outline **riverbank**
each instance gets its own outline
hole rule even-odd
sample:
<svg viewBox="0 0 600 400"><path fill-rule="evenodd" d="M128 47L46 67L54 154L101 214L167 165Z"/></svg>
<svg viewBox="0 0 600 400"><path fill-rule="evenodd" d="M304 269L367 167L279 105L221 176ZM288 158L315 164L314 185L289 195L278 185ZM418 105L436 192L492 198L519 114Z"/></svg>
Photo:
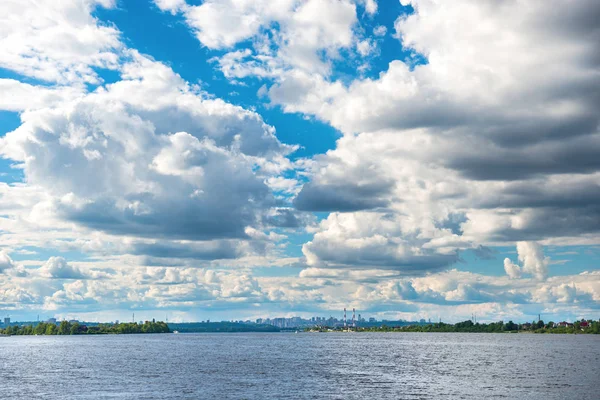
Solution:
<svg viewBox="0 0 600 400"><path fill-rule="evenodd" d="M94 326L89 326L75 322L62 321L58 324L46 322L41 322L34 325L27 325L17 326L19 325L10 326L4 329L0 329L0 335L12 336L29 335L83 335L106 334L131 334L154 333L170 333L171 331L168 325L164 322L148 321L139 324L135 323L101 324Z"/></svg>
<svg viewBox="0 0 600 400"><path fill-rule="evenodd" d="M506 323L501 321L487 324L483 323L475 323L471 321L466 321L454 324L438 323L401 326L388 326L384 324L376 327L356 327L352 328L330 327L324 326L318 327L306 328L305 331L314 332L340 332L348 330L354 332L425 332L448 333L522 333L545 334L600 334L600 322L591 320L584 320L573 323L568 323L564 322L558 323L550 322L546 324L543 321L539 321L531 323L517 324L510 321Z"/></svg>

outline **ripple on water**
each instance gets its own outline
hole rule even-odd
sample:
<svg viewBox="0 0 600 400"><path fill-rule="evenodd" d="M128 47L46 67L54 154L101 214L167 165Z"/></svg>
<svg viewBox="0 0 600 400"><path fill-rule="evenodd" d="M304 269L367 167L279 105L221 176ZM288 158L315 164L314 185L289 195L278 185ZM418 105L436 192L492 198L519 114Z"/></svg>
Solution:
<svg viewBox="0 0 600 400"><path fill-rule="evenodd" d="M542 335L375 333L350 335L338 334L272 334L214 334L78 336L70 337L4 337L0 343L0 392L9 399L260 399L271 398L398 399L463 398L592 399L597 390L600 373L600 336Z"/></svg>

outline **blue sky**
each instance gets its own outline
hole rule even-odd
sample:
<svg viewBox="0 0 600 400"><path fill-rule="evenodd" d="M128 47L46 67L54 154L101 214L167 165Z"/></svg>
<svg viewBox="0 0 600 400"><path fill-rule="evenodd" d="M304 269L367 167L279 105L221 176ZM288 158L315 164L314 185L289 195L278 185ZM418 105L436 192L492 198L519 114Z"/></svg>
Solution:
<svg viewBox="0 0 600 400"><path fill-rule="evenodd" d="M463 1L441 4L427 0L284 0L280 2L229 0L70 0L40 11L33 2L2 4L0 22L0 112L0 309L17 319L28 319L38 315L100 320L124 318L133 311L143 317L170 315L171 320L229 319L300 315L336 315L345 305L379 318L464 318L529 320L541 313L552 319L596 318L600 303L600 163L596 42L598 29L585 18L598 6L590 0L574 6L482 4Z"/></svg>

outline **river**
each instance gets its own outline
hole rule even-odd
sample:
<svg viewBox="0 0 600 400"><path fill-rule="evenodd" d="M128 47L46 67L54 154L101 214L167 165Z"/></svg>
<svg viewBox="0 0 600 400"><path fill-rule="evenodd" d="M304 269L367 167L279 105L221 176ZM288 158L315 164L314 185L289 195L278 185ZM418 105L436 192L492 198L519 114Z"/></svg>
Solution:
<svg viewBox="0 0 600 400"><path fill-rule="evenodd" d="M290 398L375 399L472 399L487 398L566 399L600 399L600 335L471 334L453 333L245 333L241 334L186 334L0 337L0 398L17 399L264 399Z"/></svg>

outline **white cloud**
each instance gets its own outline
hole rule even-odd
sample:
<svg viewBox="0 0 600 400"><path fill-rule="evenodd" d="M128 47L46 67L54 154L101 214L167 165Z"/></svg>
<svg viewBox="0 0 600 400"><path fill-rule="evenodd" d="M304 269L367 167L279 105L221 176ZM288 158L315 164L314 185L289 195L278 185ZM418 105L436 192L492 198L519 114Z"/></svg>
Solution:
<svg viewBox="0 0 600 400"><path fill-rule="evenodd" d="M198 6L179 7L200 42L211 49L231 49L237 44L249 39L253 40L252 49L236 50L216 59L227 78L241 78L252 75L262 77L281 78L287 69L294 68L327 74L330 69L329 60L338 57L339 48L351 48L358 40L353 29L358 21L355 2L348 0L282 0L275 3L265 0L256 1L238 0L217 1L209 0ZM378 7L373 0L367 0L363 5L368 13L374 13ZM174 7L163 7L173 12Z"/></svg>
<svg viewBox="0 0 600 400"><path fill-rule="evenodd" d="M173 14L175 14L186 7L186 0L154 0L155 3L158 8L163 11L167 11Z"/></svg>
<svg viewBox="0 0 600 400"><path fill-rule="evenodd" d="M85 278L85 275L78 269L68 264L66 260L62 257L50 257L40 268L38 272L44 277L54 279L80 279Z"/></svg>
<svg viewBox="0 0 600 400"><path fill-rule="evenodd" d="M292 162L285 157L295 148L281 144L272 128L256 113L214 98L185 81L166 65L124 47L117 28L100 22L91 15L96 6L115 7L115 1L85 1L36 6L34 2L4 2L0 8L0 66L55 86L1 79L0 108L21 113L21 126L0 139L0 153L24 172L24 182L0 185L0 238L7 251L0 254L0 307L91 313L140 307L165 310L234 309L246 315L270 310L293 310L295 306L332 311L349 304L368 312L394 306L396 316L462 318L473 313L493 319L570 306L577 315L589 312L600 299L600 283L596 272L550 278L542 244L597 243L600 218L597 47L598 32L593 17L596 4L590 0L553 8L534 2L501 3L412 1L416 14L397 19L394 34L412 56L392 62L378 78L358 78L353 82L331 81L334 65L345 57L371 56L388 29L379 25L366 35L360 19L377 13L376 1L211 1L193 7L182 0L155 0L158 9L183 16L205 47L227 52L212 61L232 82L254 76L269 82L259 92L287 112L301 112L327 122L343 133L334 150L310 160ZM459 259L459 250L516 242L520 266L507 259L504 265L507 276L493 277L456 271L438 272ZM75 262L53 257L42 266L31 260L16 266L6 252L23 251L24 246L93 253L98 259ZM314 238L303 245L304 260L285 256L286 237L271 228L294 229L307 225ZM303 264L309 266L294 277L253 276L250 267ZM96 68L117 69L122 79L88 93L83 83L101 84ZM289 197L297 194L295 205L299 210L333 212L320 222L289 207ZM299 180L284 174L295 168L310 181L301 188ZM417 65L422 55L428 64ZM537 279L516 279L525 274Z"/></svg>
<svg viewBox="0 0 600 400"><path fill-rule="evenodd" d="M513 263L509 258L505 258L504 261L504 269L507 275L512 279L517 279L521 277L522 271L519 265Z"/></svg>
<svg viewBox="0 0 600 400"><path fill-rule="evenodd" d="M269 98L285 111L312 114L340 129L346 136L337 141L337 148L318 158L309 171L310 180L299 193L295 204L307 211L369 212L373 221L386 216L400 224L427 220L433 228L421 228L419 248L426 246L452 251L480 243L487 244L541 241L588 243L597 232L600 220L597 185L600 149L598 98L582 87L598 87L596 31L588 16L598 7L594 2L583 2L574 7L566 6L569 16L563 16L539 3L520 3L514 6L467 2L444 2L412 1L417 13L396 19L395 29L405 48L426 56L427 64L413 66L411 60L394 60L378 79L357 79L346 86L321 75L292 70L268 89ZM334 253L337 245L343 254L354 254L343 246L344 230L329 241L328 253ZM391 239L383 226L354 240ZM543 262L529 263L525 272L543 279L546 273ZM450 235L448 228L452 214L463 216ZM305 246L311 261L318 252L308 251L318 240ZM411 237L403 233L395 238L410 241Z"/></svg>
<svg viewBox="0 0 600 400"><path fill-rule="evenodd" d="M364 8L367 14L374 14L376 13L378 9L378 5L376 0L359 0L358 3L362 5Z"/></svg>
<svg viewBox="0 0 600 400"><path fill-rule="evenodd" d="M260 28L264 26L268 27L271 22L287 17L295 5L296 0L283 0L276 3L266 0L253 1L243 0L230 0L220 1L208 0L197 6L187 6L184 11L188 24L195 29L198 40L207 47L217 49L230 47L240 41L251 38L258 33Z"/></svg>
<svg viewBox="0 0 600 400"><path fill-rule="evenodd" d="M15 251L25 246L59 248L103 254L111 250L118 254L146 255L149 262L172 262L172 253L186 259L236 259L240 263L254 262L277 263L269 253L283 236L267 232L260 237L248 234L248 227L259 233L266 222L283 203L272 209L277 201L265 181L275 182L291 165L285 156L296 148L284 145L276 138L274 128L264 123L259 115L210 96L184 81L168 67L123 46L116 28L102 25L90 15L97 3L86 1L78 3L63 3L31 26L6 25L0 32L6 34L16 54L26 53L38 45L29 29L38 35L51 38L56 29L71 29L79 33L77 40L85 40L86 34L111 36L110 45L104 46L102 37L85 49L91 57L77 53L80 43L66 35L60 48L46 46L43 66L48 75L33 77L66 84L58 86L36 86L8 79L1 80L0 108L21 112L21 126L0 139L0 151L4 157L16 161L15 167L23 170L25 184L3 184L0 200L5 216L0 220L5 244ZM81 81L98 83L93 67L118 68L122 80L87 93ZM161 7L175 7L183 4L162 2ZM27 14L31 11L28 2L20 12ZM104 7L114 7L114 2L99 2ZM110 59L115 63L110 65L97 62ZM20 35L27 36L25 41L15 40ZM102 53L96 57L90 54L96 50Z"/></svg>
<svg viewBox="0 0 600 400"><path fill-rule="evenodd" d="M4 251L0 251L0 273L2 273L9 269L16 267L13 261L9 255Z"/></svg>
<svg viewBox="0 0 600 400"><path fill-rule="evenodd" d="M303 245L303 252L309 266L327 266L338 267L349 266L365 268L385 268L394 269L409 274L418 274L426 270L441 269L457 261L458 255L454 249L447 250L432 243L429 231L436 229L426 222L413 221L396 217L392 214L359 212L352 213L331 213L327 219L322 221L312 240Z"/></svg>
<svg viewBox="0 0 600 400"><path fill-rule="evenodd" d="M39 2L31 0L5 0L0 5L0 67L41 80L50 82L67 83L79 82L98 83L99 79L93 68L106 68L115 69L118 64L118 57L114 51L120 47L119 32L115 27L100 24L90 13L98 6L109 8L116 6L113 0L67 0L56 2Z"/></svg>
<svg viewBox="0 0 600 400"><path fill-rule="evenodd" d="M377 25L373 30L373 34L376 36L380 37L385 36L387 32L387 28L386 27L382 25Z"/></svg>
<svg viewBox="0 0 600 400"><path fill-rule="evenodd" d="M533 242L518 242L517 245L518 258L522 263L523 272L530 274L536 277L536 279L543 280L547 277L548 271L549 258L544 256L542 247L540 244Z"/></svg>
<svg viewBox="0 0 600 400"><path fill-rule="evenodd" d="M74 101L56 107L25 112L22 116L23 125L0 140L0 150L5 157L21 162L28 184L41 188L51 195L49 211L57 217L94 229L116 234L199 239L226 238L245 238L245 226L259 226L262 212L274 205L274 199L256 164L275 163L292 149L279 143L272 127L267 126L258 115L218 100L206 99L165 66L133 53L133 61L123 66L123 80ZM149 104L148 98L158 99Z"/></svg>
<svg viewBox="0 0 600 400"><path fill-rule="evenodd" d="M545 257L543 253L543 248L539 243L533 242L519 241L517 245L518 260L522 263L522 267L514 263L508 257L504 261L504 270L511 279L519 279L523 273L534 276L536 279L541 281L546 279L548 275L548 266L550 262L549 257Z"/></svg>
<svg viewBox="0 0 600 400"><path fill-rule="evenodd" d="M10 79L0 79L0 110L14 111L18 112L26 110L50 107L63 103L83 95L82 90L75 88L66 86L50 88L41 86L36 86Z"/></svg>
<svg viewBox="0 0 600 400"><path fill-rule="evenodd" d="M374 51L375 48L373 44L368 40L364 40L357 43L357 50L362 57L367 56Z"/></svg>

